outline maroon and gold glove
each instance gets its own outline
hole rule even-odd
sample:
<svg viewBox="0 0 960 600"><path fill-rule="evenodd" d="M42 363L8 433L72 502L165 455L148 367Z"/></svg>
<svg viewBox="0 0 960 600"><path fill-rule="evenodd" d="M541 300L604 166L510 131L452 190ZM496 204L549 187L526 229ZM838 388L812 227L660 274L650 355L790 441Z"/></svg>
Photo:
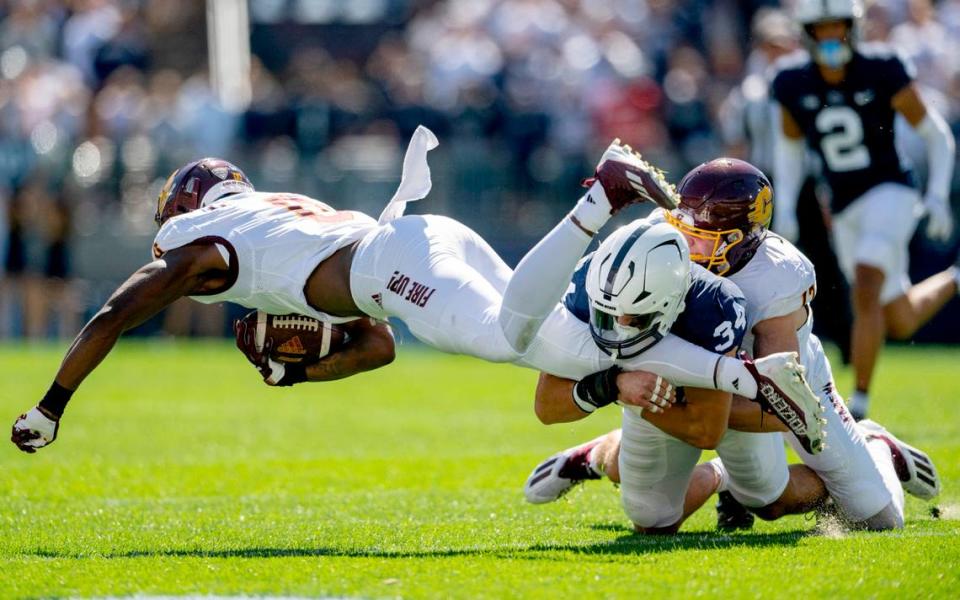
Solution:
<svg viewBox="0 0 960 600"><path fill-rule="evenodd" d="M235 320L234 327L236 345L250 363L254 365L267 385L283 387L290 386L307 380L304 366L300 365L287 364L271 359L271 353L275 342L270 336L258 341L256 328L243 320Z"/></svg>

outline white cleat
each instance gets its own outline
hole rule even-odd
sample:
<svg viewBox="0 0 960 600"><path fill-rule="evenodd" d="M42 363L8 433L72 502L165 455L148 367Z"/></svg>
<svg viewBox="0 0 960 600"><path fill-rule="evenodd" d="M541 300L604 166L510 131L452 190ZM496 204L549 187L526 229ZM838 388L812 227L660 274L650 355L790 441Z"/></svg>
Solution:
<svg viewBox="0 0 960 600"><path fill-rule="evenodd" d="M601 477L589 465L589 453L604 438L600 437L584 444L565 450L553 455L540 463L529 475L524 486L524 494L528 502L534 504L542 504L555 501L562 497L577 485L588 479L597 479Z"/></svg>
<svg viewBox="0 0 960 600"><path fill-rule="evenodd" d="M926 500L930 500L938 495L941 489L941 482L936 468L933 462L926 453L904 442L889 432L886 428L872 420L865 419L858 422L859 426L867 439L879 439L885 442L890 449L895 469L905 491L916 497Z"/></svg>
<svg viewBox="0 0 960 600"><path fill-rule="evenodd" d="M825 434L822 427L826 422L822 415L824 411L817 395L811 390L804 377L804 367L798 363L798 354L794 352L782 352L773 354L751 361L745 355L741 355L742 361L757 381L758 391L756 401L768 412L774 415L790 429L808 453L817 454L823 450Z"/></svg>

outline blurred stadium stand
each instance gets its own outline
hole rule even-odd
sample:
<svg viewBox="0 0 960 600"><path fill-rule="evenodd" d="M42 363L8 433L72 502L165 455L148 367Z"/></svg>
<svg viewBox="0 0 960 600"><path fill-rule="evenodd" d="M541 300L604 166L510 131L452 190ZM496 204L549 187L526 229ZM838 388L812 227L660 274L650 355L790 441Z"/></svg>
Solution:
<svg viewBox="0 0 960 600"><path fill-rule="evenodd" d="M70 336L122 279L148 259L156 195L167 175L178 165L203 155L225 156L242 167L260 189L289 190L313 195L334 204L376 214L394 191L405 141L419 122L431 127L441 139L441 150L431 155L435 186L432 196L413 210L448 214L473 226L512 264L569 206L579 193L578 182L612 137L622 137L678 179L691 166L729 151L749 156L749 141L731 136L725 101L747 76L758 73L761 50L749 24L757 11L780 7L777 1L683 0L249 0L252 99L245 111L231 112L220 106L208 81L205 3L192 0L0 0L0 315L0 336ZM960 123L960 0L872 2L864 32L871 39L892 39L916 60L925 93L957 127ZM145 329L211 334L226 331L223 310L177 307ZM914 270L917 277L952 261L957 245L938 246L915 238ZM923 331L919 340L960 341L960 306L953 306ZM906 138L904 153L917 154Z"/></svg>

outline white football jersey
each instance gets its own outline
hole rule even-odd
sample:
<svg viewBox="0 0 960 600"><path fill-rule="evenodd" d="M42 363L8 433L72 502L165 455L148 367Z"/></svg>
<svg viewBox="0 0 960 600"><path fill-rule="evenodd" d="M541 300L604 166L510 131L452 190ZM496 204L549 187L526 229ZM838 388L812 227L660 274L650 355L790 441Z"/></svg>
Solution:
<svg viewBox="0 0 960 600"><path fill-rule="evenodd" d="M813 313L810 304L816 294L816 277L813 265L793 244L772 232L768 232L755 254L742 269L729 276L730 280L737 284L745 296L747 308L747 330L742 347L752 353L754 341L753 329L757 323L772 318L788 315L801 308L806 308L807 320L797 332L802 364L806 367L811 388L816 389L829 382L814 381L809 378L824 371L820 363L824 357L818 341L812 340Z"/></svg>
<svg viewBox="0 0 960 600"><path fill-rule="evenodd" d="M227 197L208 206L170 219L162 226L154 241L153 254L156 259L169 250L201 241L213 241L229 265L234 282L224 291L213 295L191 296L204 304L228 301L274 314L298 313L335 323L351 321L355 317L335 317L316 310L306 302L304 287L309 276L320 263L342 247L358 240L377 227L376 221L365 214L353 211L337 211L322 202L302 195L258 192L251 192Z"/></svg>

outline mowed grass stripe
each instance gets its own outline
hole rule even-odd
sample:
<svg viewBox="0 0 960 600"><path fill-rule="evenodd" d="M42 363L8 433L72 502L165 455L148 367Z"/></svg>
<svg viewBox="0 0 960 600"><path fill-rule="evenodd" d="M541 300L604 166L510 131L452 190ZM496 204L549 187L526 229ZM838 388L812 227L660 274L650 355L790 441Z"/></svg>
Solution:
<svg viewBox="0 0 960 600"><path fill-rule="evenodd" d="M605 482L588 486L549 506L525 505L520 487L530 470L543 456L617 426L616 409L607 409L578 424L544 427L532 415L533 372L403 347L397 362L386 369L340 382L269 390L228 343L123 343L86 384L68 410L58 442L34 456L25 456L7 443L0 456L0 597L101 596L181 594L384 597L634 597L640 595L730 597L809 593L887 597L953 597L960 586L960 416L952 373L960 352L942 348L895 348L882 357L873 417L933 456L944 480L940 520L931 518L928 504L907 498L907 528L900 532L810 534L815 522L802 516L758 524L749 534L713 534L713 510L700 510L677 538L645 538L631 533L614 488ZM60 360L62 347L0 347L0 364L16 376L0 381L0 405L10 421L43 393ZM849 374L837 368L841 391L849 385Z"/></svg>

